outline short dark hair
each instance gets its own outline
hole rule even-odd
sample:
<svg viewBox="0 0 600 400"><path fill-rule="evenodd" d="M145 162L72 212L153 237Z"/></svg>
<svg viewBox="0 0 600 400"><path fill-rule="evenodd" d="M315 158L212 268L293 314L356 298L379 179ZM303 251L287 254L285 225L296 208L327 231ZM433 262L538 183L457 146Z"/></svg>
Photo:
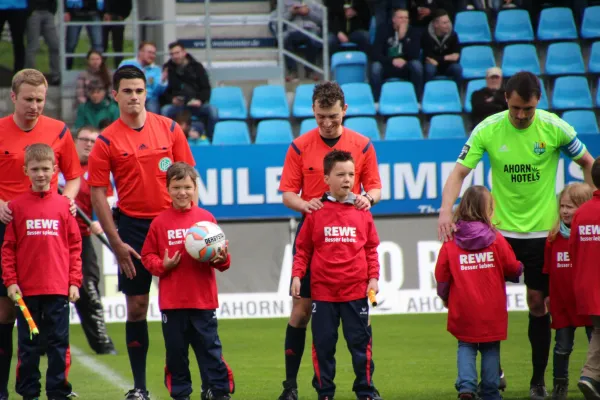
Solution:
<svg viewBox="0 0 600 400"><path fill-rule="evenodd" d="M600 157L597 157L594 162L591 169L591 173L592 181L595 187L599 189L600 189Z"/></svg>
<svg viewBox="0 0 600 400"><path fill-rule="evenodd" d="M315 86L312 99L314 105L318 101L320 107L325 108L330 108L334 106L339 100L342 107L345 105L345 97L340 85L336 82L331 81L327 81L322 83Z"/></svg>
<svg viewBox="0 0 600 400"><path fill-rule="evenodd" d="M197 171L190 165L184 162L176 162L167 169L167 188L172 180L182 180L189 176L194 183L195 187L198 176Z"/></svg>
<svg viewBox="0 0 600 400"><path fill-rule="evenodd" d="M99 134L100 133L100 129L90 125L85 125L76 130L76 132L74 136L76 138L78 138L81 132L84 131L90 131L90 132Z"/></svg>
<svg viewBox="0 0 600 400"><path fill-rule="evenodd" d="M178 40L173 42L172 42L168 44L168 49L170 50L174 48L175 47L182 47L180 48L185 49L185 47L182 43L182 42Z"/></svg>
<svg viewBox="0 0 600 400"><path fill-rule="evenodd" d="M432 21L435 21L440 18L444 16L449 16L449 14L446 10L439 8L432 13Z"/></svg>
<svg viewBox="0 0 600 400"><path fill-rule="evenodd" d="M329 175L334 167L336 163L350 161L354 164L354 160L351 153L346 151L338 150L333 150L327 154L324 158L323 162L324 172L325 175Z"/></svg>
<svg viewBox="0 0 600 400"><path fill-rule="evenodd" d="M135 66L127 65L120 68L114 73L113 78L113 86L114 90L118 92L121 80L126 79L140 79L144 81L144 85L146 85L146 78L144 72L140 69Z"/></svg>
<svg viewBox="0 0 600 400"><path fill-rule="evenodd" d="M529 101L533 97L539 100L541 97L541 86L540 81L536 75L527 71L520 71L511 77L508 81L505 87L506 95L509 99L513 92L515 92L525 101Z"/></svg>

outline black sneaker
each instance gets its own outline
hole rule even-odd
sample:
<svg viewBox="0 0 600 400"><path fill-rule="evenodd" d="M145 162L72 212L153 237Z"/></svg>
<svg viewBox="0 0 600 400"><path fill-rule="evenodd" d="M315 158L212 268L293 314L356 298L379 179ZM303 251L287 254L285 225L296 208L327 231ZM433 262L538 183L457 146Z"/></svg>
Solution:
<svg viewBox="0 0 600 400"><path fill-rule="evenodd" d="M568 386L568 379L566 378L558 378L554 379L554 385L552 395L552 400L566 400L567 398Z"/></svg>
<svg viewBox="0 0 600 400"><path fill-rule="evenodd" d="M125 400L150 400L149 393L147 390L144 390L135 388L126 393L126 395Z"/></svg>
<svg viewBox="0 0 600 400"><path fill-rule="evenodd" d="M231 396L228 394L220 394L214 393L210 388L206 393L206 399L209 400L227 400L231 399Z"/></svg>
<svg viewBox="0 0 600 400"><path fill-rule="evenodd" d="M297 384L294 382L283 381L283 385L284 389L278 400L298 400L298 395Z"/></svg>
<svg viewBox="0 0 600 400"><path fill-rule="evenodd" d="M201 393L201 400L209 400L208 397L208 396L207 392L203 391Z"/></svg>
<svg viewBox="0 0 600 400"><path fill-rule="evenodd" d="M583 394L586 400L600 400L600 383L588 377L581 377L578 383L578 387Z"/></svg>
<svg viewBox="0 0 600 400"><path fill-rule="evenodd" d="M544 400L548 397L548 393L544 384L538 384L536 385L532 385L530 388L530 400Z"/></svg>
<svg viewBox="0 0 600 400"><path fill-rule="evenodd" d="M507 386L507 381L503 370L501 370L500 373L500 380L498 388L501 391L505 391L505 390Z"/></svg>
<svg viewBox="0 0 600 400"><path fill-rule="evenodd" d="M376 388L374 388L374 394L372 398L372 400L383 400L383 399L380 394Z"/></svg>

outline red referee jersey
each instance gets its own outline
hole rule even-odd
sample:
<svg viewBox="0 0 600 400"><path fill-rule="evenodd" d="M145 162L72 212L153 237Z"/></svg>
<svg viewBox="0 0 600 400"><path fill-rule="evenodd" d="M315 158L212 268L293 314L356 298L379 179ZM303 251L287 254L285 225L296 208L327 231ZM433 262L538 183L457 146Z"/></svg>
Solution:
<svg viewBox="0 0 600 400"><path fill-rule="evenodd" d="M354 158L356 179L353 193L360 194L361 184L366 191L382 188L381 184L375 150L370 140L365 136L344 127L343 132L339 140L333 147L329 147L323 140L319 132L319 127L309 131L293 141L288 150L285 160L279 188L280 192L288 192L301 193L301 198L307 201L314 198L320 198L330 189L324 181L323 158L333 150L349 151Z"/></svg>
<svg viewBox="0 0 600 400"><path fill-rule="evenodd" d="M171 201L166 188L166 171L173 162L182 161L194 166L195 162L183 131L175 121L162 116L147 112L146 123L140 131L135 130L126 125L120 118L104 130L96 142L88 159L89 176L88 184L93 187L106 187L110 185L110 173L112 172L115 182L115 188L119 197L118 206L125 215L136 218L152 219L162 211L170 207Z"/></svg>
<svg viewBox="0 0 600 400"><path fill-rule="evenodd" d="M40 116L34 128L26 132L16 125L12 114L0 119L0 200L9 201L21 194L28 192L31 182L23 172L25 150L30 144L43 143L51 146L55 154L56 163L67 181L80 177L82 173L78 156L71 133L65 123L45 116ZM51 183L51 188L57 188L58 174L54 174Z"/></svg>

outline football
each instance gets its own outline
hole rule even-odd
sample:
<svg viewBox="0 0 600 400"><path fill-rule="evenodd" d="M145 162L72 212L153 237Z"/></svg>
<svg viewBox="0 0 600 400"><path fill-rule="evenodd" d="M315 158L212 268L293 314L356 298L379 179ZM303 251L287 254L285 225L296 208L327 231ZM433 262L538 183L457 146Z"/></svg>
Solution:
<svg viewBox="0 0 600 400"><path fill-rule="evenodd" d="M226 240L225 234L217 224L207 221L201 221L194 224L188 231L185 238L185 248L188 254L193 258L201 262L208 262L218 253L221 248L225 246Z"/></svg>

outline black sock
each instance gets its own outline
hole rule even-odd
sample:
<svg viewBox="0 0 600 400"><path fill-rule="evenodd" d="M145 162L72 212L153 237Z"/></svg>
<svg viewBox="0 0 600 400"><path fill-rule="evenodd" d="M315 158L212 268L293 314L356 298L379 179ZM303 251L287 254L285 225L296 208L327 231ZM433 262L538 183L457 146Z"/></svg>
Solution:
<svg viewBox="0 0 600 400"><path fill-rule="evenodd" d="M295 385L305 346L306 328L295 328L288 324L286 332L285 345L285 355L286 377L286 382Z"/></svg>
<svg viewBox="0 0 600 400"><path fill-rule="evenodd" d="M13 333L14 322L7 324L0 324L0 394L8 395L8 389L7 389L10 372L12 355L13 355Z"/></svg>
<svg viewBox="0 0 600 400"><path fill-rule="evenodd" d="M550 316L548 313L541 317L536 317L530 314L529 315L529 323L528 334L532 351L533 374L529 385L545 385L545 381L544 376L548 361L551 343L551 323Z"/></svg>
<svg viewBox="0 0 600 400"><path fill-rule="evenodd" d="M129 358L134 381L134 388L146 390L146 361L149 344L148 329L147 320L131 322L126 321L126 340Z"/></svg>

